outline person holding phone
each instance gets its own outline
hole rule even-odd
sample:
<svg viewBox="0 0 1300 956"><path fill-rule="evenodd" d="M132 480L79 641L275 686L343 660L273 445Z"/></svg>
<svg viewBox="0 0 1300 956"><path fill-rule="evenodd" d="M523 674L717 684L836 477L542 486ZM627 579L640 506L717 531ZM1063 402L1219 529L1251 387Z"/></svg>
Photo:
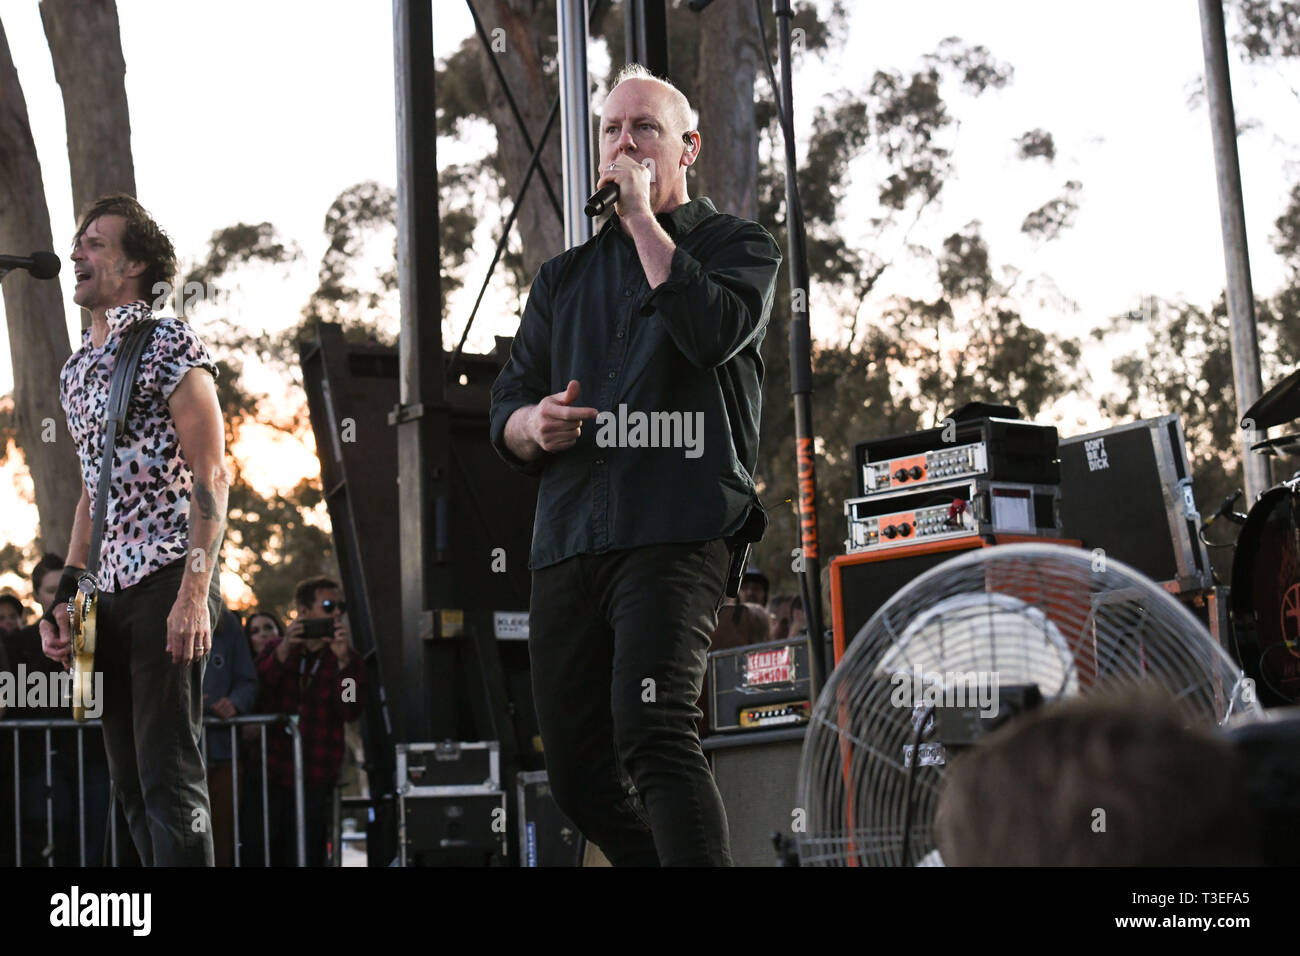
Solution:
<svg viewBox="0 0 1300 956"><path fill-rule="evenodd" d="M279 642L268 647L257 663L268 713L298 714L302 744L306 865L323 866L333 796L344 754L344 724L360 717L363 709L364 666L351 644L345 604L339 585L329 578L312 578L298 585L295 595L295 616ZM267 764L272 866L297 864L293 745L291 735L274 733L268 742Z"/></svg>

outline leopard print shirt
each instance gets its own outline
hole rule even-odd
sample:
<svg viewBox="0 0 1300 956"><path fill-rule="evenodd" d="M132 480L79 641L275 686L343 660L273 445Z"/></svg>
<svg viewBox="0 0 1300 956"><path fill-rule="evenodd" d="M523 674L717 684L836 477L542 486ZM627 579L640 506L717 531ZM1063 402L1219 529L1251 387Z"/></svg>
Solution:
<svg viewBox="0 0 1300 956"><path fill-rule="evenodd" d="M216 377L217 369L202 341L188 324L174 317L160 316L142 355L123 433L118 435L97 578L102 590L112 592L132 586L153 572L188 555L188 516L194 478L182 455L167 401L190 368L203 368ZM122 336L139 322L152 317L150 306L142 300L107 311L109 332L102 346L94 348L91 329L84 330L81 347L69 358L60 375L61 400L70 433L77 447L83 482L90 495L92 515L99 481L99 467L111 377Z"/></svg>

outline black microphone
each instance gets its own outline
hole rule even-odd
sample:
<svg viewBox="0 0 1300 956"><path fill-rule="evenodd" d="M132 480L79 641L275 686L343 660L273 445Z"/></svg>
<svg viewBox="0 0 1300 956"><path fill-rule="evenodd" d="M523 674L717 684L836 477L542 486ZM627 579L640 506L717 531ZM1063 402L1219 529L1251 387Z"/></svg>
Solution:
<svg viewBox="0 0 1300 956"><path fill-rule="evenodd" d="M584 208L584 212L590 219L601 215L615 203L618 199L620 191L617 183L611 181L590 197ZM694 145L688 132L684 132L681 137L687 148L688 152L693 151ZM647 160L643 164L651 167L651 162Z"/></svg>
<svg viewBox="0 0 1300 956"><path fill-rule="evenodd" d="M589 198L584 209L584 214L591 218L600 216L618 200L620 191L617 182L609 182Z"/></svg>
<svg viewBox="0 0 1300 956"><path fill-rule="evenodd" d="M7 271L20 268L28 270L36 279L52 279L58 275L61 265L60 259L54 254L47 252L33 252L29 257L5 255L0 255L0 271Z"/></svg>
<svg viewBox="0 0 1300 956"><path fill-rule="evenodd" d="M1232 511L1233 507L1238 499L1242 496L1243 491L1239 489L1226 497L1217 510L1203 522L1203 527L1208 527L1214 523L1218 518L1225 517L1233 521L1237 520Z"/></svg>

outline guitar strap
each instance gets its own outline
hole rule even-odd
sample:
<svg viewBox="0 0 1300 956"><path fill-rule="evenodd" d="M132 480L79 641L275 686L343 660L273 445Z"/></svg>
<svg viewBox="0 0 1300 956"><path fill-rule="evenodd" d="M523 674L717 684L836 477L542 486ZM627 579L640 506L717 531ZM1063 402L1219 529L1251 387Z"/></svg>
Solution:
<svg viewBox="0 0 1300 956"><path fill-rule="evenodd" d="M140 322L125 334L119 346L110 384L100 461L100 472L93 514L89 552L86 567L79 580L80 589L86 593L99 589L97 574L111 480L113 458L115 454L118 436L125 430L127 414L141 356L150 339L158 320L149 319Z"/></svg>

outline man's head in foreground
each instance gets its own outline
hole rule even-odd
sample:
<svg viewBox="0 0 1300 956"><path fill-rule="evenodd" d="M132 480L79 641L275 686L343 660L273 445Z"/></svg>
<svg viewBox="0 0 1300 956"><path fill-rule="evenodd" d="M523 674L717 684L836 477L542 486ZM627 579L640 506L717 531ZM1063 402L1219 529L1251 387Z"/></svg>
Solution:
<svg viewBox="0 0 1300 956"><path fill-rule="evenodd" d="M934 840L946 865L1101 866L1253 865L1256 861L1254 829L1232 749L1207 730L1188 728L1184 719L1166 699L1147 695L1080 697L1046 707L1013 721L955 760L946 776L935 815Z"/></svg>

